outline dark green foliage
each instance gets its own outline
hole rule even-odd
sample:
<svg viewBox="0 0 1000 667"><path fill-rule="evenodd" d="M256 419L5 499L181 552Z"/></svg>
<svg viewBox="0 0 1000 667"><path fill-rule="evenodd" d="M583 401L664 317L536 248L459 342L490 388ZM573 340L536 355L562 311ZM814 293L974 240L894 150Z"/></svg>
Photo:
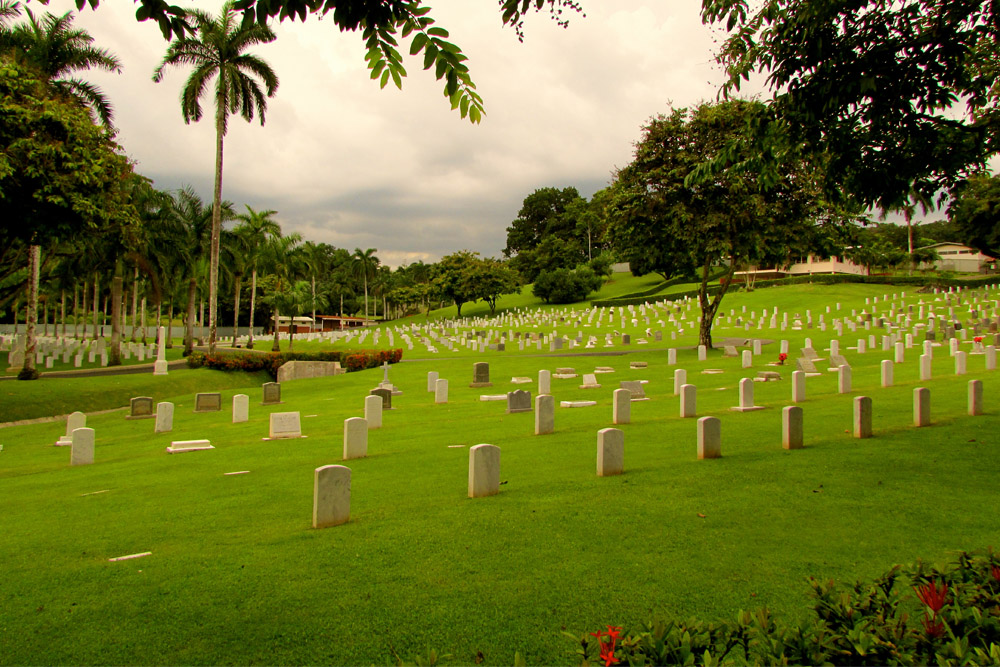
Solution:
<svg viewBox="0 0 1000 667"><path fill-rule="evenodd" d="M839 665L996 664L1000 654L1000 556L989 550L979 554L959 553L954 562L939 570L920 561L906 569L896 566L868 583L858 582L845 588L832 582L811 579L812 616L798 623L772 617L767 609L739 613L735 621L711 623L695 619L648 622L636 630L616 632L615 652L589 638L599 633L577 634L563 633L580 643L574 652L581 664L587 665L599 658L606 664L653 665L786 664Z"/></svg>
<svg viewBox="0 0 1000 667"><path fill-rule="evenodd" d="M603 279L587 266L580 266L575 269L560 268L550 271L545 271L539 274L533 286L533 294L547 303L559 304L572 303L584 300L591 293L600 289Z"/></svg>
<svg viewBox="0 0 1000 667"><path fill-rule="evenodd" d="M891 3L880 0L768 0L758 4L743 0L705 0L704 19L723 24L730 33L718 57L730 76L723 93L735 92L756 73L764 73L771 92L770 115L757 126L760 149L744 166L770 180L784 175L781 159L804 148L826 152L831 158L824 171L828 192L845 191L863 204L889 210L900 208L916 198L928 201L981 167L1000 144L1000 115L997 108L997 44L1000 39L1000 4L978 0L906 0Z"/></svg>
<svg viewBox="0 0 1000 667"><path fill-rule="evenodd" d="M948 208L948 218L958 229L962 241L975 248L994 257L1000 255L1000 177L989 175L978 175L969 179L967 183L953 193L954 197Z"/></svg>

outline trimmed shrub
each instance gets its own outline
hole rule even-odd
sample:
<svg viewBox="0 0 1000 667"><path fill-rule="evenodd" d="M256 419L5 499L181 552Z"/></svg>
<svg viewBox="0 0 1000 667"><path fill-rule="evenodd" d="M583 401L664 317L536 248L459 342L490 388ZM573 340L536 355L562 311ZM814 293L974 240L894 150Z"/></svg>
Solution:
<svg viewBox="0 0 1000 667"><path fill-rule="evenodd" d="M257 353L248 351L240 352L227 352L210 355L195 350L187 359L189 368L199 368L204 367L217 370L254 372L267 371L272 378L276 378L278 369L286 362L295 360L316 361L341 361L344 368L349 372L377 367L385 362L398 363L402 357L402 348L391 350L375 350L352 352L344 352L337 350L314 352L303 352Z"/></svg>
<svg viewBox="0 0 1000 667"><path fill-rule="evenodd" d="M586 299L587 295L600 289L604 279L594 273L590 267L582 265L574 269L560 268L540 273L535 280L533 288L533 294L547 303L560 304L577 302Z"/></svg>

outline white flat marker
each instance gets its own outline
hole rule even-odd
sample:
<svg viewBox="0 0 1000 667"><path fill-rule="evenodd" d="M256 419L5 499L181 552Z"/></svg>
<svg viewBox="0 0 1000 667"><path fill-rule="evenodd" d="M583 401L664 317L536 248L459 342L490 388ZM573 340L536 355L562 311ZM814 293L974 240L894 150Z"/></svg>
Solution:
<svg viewBox="0 0 1000 667"><path fill-rule="evenodd" d="M246 470L245 471L241 471L229 472L223 474L226 476L239 475L243 474L247 474L251 471Z"/></svg>
<svg viewBox="0 0 1000 667"><path fill-rule="evenodd" d="M117 557L109 558L109 562L114 562L134 559L144 557L153 554L149 551L140 553Z"/></svg>

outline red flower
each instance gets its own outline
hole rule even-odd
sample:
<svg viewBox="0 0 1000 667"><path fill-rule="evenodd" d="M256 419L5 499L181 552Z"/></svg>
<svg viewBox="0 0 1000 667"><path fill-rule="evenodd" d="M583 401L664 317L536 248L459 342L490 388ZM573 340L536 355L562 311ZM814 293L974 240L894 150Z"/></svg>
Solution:
<svg viewBox="0 0 1000 667"><path fill-rule="evenodd" d="M780 353L778 357L779 359L779 361L785 361L788 357L789 356L785 353Z"/></svg>
<svg viewBox="0 0 1000 667"><path fill-rule="evenodd" d="M944 633L944 624L940 621L936 621L932 618L925 618L923 620L923 624L926 636L933 639L940 638Z"/></svg>
<svg viewBox="0 0 1000 667"><path fill-rule="evenodd" d="M983 337L981 336L978 336L974 337L974 342L979 343L980 343L983 341Z"/></svg>
<svg viewBox="0 0 1000 667"><path fill-rule="evenodd" d="M992 576L996 581L1000 581L1000 566L994 565L991 568L991 572Z"/></svg>
<svg viewBox="0 0 1000 667"><path fill-rule="evenodd" d="M621 627L608 626L608 632L600 631L588 634L597 638L600 645L600 659L604 661L605 667L609 667L620 662L614 656L618 636L620 635ZM602 638L606 635L610 641L603 641Z"/></svg>
<svg viewBox="0 0 1000 667"><path fill-rule="evenodd" d="M915 589L919 599L935 614L943 607L946 601L948 588L946 583L942 583L942 588L938 589L935 582L932 581Z"/></svg>

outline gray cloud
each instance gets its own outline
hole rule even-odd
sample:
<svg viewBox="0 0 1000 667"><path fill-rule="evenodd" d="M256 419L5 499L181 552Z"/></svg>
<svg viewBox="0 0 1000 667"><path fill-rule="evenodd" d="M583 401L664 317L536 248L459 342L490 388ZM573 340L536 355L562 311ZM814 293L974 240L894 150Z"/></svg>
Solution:
<svg viewBox="0 0 1000 667"><path fill-rule="evenodd" d="M276 69L281 81L277 96L269 102L266 127L233 119L226 140L223 195L242 209L243 204L276 210L284 230L349 249L376 247L383 262L435 261L446 253L466 248L497 257L505 244L505 228L516 215L524 197L539 187L575 185L586 197L609 182L614 169L629 163L642 124L654 114L714 97L722 77L712 64L713 33L699 21L699 0L664 3L586 0L587 17L572 17L569 29L560 29L544 15L528 17L526 42L519 45L512 30L501 28L495 2L442 0L430 12L469 56L469 65L488 112L481 126L473 126L450 110L439 83L411 57L402 92L390 86L382 90L368 78L360 35L340 32L330 20L278 24L278 41L254 49ZM138 170L166 189L190 183L207 199L211 196L214 138L210 108L202 122L184 125L177 98L189 71L169 70L161 84L152 84L151 75L167 47L154 24L136 24L131 3L105 1L97 11L84 10L76 22L124 61L124 75L94 74L88 77L103 87L116 106L120 142L138 163ZM70 0L52 0L48 11L59 12L74 8ZM211 12L222 2L198 3Z"/></svg>

